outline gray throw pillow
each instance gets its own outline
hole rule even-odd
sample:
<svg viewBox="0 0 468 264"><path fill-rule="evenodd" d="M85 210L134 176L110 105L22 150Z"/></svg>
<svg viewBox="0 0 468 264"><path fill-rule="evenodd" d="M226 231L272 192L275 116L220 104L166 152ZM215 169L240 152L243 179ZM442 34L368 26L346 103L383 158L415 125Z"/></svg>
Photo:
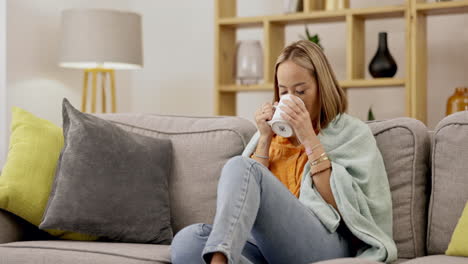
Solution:
<svg viewBox="0 0 468 264"><path fill-rule="evenodd" d="M107 240L142 243L170 244L173 236L170 220L170 213L168 187L168 177L171 173L172 157L172 144L170 140L153 138L126 131L110 122L77 110L64 98L63 105L63 121L64 145L58 163L54 182L47 206L40 227L42 229L54 229L70 231L97 236Z"/></svg>

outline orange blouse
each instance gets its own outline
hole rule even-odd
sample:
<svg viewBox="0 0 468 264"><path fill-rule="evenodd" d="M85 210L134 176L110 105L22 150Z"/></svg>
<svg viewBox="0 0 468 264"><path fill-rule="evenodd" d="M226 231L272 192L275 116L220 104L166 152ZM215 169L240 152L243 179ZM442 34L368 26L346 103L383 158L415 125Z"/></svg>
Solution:
<svg viewBox="0 0 468 264"><path fill-rule="evenodd" d="M297 198L299 195L303 170L308 160L305 150L303 146L295 146L290 142L288 138L284 138L280 136L274 135L273 139L272 139L269 151L269 169Z"/></svg>

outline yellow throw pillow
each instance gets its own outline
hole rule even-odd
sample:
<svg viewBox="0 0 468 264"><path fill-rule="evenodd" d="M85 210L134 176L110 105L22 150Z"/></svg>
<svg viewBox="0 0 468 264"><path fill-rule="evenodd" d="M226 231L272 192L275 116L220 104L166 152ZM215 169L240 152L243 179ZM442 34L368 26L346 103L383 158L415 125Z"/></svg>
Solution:
<svg viewBox="0 0 468 264"><path fill-rule="evenodd" d="M464 210L452 235L452 237L447 250L445 251L446 255L457 256L461 256L468 257L468 201L465 206Z"/></svg>
<svg viewBox="0 0 468 264"><path fill-rule="evenodd" d="M49 196L52 184L54 179L56 167L60 153L64 143L62 129L49 121L39 118L24 110L13 106L10 142L7 160L0 177L0 208L10 212L37 226L40 224ZM96 238L91 236L63 231L53 230L45 230L50 234L64 239L83 240L95 240Z"/></svg>

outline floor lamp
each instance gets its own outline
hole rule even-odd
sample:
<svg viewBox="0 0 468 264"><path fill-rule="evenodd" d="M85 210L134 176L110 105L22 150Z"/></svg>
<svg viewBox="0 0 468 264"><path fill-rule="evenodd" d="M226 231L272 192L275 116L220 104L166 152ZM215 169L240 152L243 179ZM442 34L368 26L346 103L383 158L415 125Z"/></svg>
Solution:
<svg viewBox="0 0 468 264"><path fill-rule="evenodd" d="M102 113L107 112L107 92L106 81L109 77L110 89L111 112L116 112L116 102L114 70L140 69L143 65L142 50L141 16L136 13L102 9L69 9L62 12L61 43L59 65L62 67L84 69L84 77L82 95L82 112L87 112L88 85L91 78L91 113L95 113L97 103L96 96L98 88L97 81L99 74L101 81Z"/></svg>

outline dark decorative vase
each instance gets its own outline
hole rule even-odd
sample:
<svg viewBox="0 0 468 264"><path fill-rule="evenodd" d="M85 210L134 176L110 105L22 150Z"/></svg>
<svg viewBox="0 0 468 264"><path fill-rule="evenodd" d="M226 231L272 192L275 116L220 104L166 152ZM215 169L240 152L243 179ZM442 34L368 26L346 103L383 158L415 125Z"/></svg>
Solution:
<svg viewBox="0 0 468 264"><path fill-rule="evenodd" d="M387 32L379 32L379 38L378 49L376 53L370 63L368 68L371 75L375 78L389 77L393 77L397 70L397 66L395 61L391 55L388 49L387 44Z"/></svg>

